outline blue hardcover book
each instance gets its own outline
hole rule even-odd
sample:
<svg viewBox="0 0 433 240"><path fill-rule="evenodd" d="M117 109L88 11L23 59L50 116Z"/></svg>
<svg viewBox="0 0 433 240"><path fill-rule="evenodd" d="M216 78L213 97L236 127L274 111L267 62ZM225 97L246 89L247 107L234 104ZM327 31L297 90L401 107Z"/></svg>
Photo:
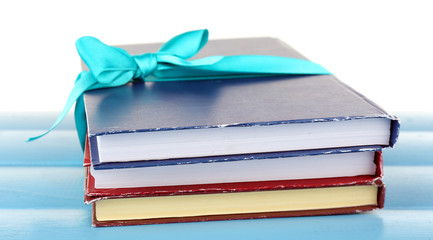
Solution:
<svg viewBox="0 0 433 240"><path fill-rule="evenodd" d="M92 163L95 168L102 167L105 163L108 168L143 166L153 161L148 165L188 163L195 162L184 159L201 159L206 162L225 159L229 156L295 151L301 153L305 150L370 146L388 147L394 144L397 138L399 124L397 118L389 114L369 100L331 75L319 75L305 76L294 75L290 76L229 79L217 79L202 81L160 82L130 83L121 87L88 91L84 97L88 126L88 134ZM306 59L303 56L279 40L271 38L253 38L249 39L216 40L209 42L197 56L250 54L273 55ZM158 51L160 44L127 45L123 48L133 54ZM229 159L245 159L242 157L229 157Z"/></svg>

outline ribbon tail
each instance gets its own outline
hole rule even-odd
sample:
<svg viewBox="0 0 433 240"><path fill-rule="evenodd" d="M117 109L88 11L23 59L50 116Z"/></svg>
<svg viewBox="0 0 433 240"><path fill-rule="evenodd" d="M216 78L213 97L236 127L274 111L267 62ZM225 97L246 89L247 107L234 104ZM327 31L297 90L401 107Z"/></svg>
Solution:
<svg viewBox="0 0 433 240"><path fill-rule="evenodd" d="M306 60L293 58L261 55L238 55L236 56L214 56L206 58L189 61L175 59L169 56L164 56L160 57L162 62L170 64L161 64L153 74L156 79L148 79L154 81L166 81L199 80L213 78L229 78L267 76L300 74L301 75L332 74L319 64Z"/></svg>
<svg viewBox="0 0 433 240"><path fill-rule="evenodd" d="M87 128L86 116L85 112L84 101L82 94L77 100L75 107L74 115L76 128L79 140L83 151L84 151Z"/></svg>
<svg viewBox="0 0 433 240"><path fill-rule="evenodd" d="M86 90L90 89L93 85L97 83L95 79L93 77L90 72L83 72L78 75L74 87L71 92L63 109L56 121L51 127L51 128L44 133L38 136L29 138L26 142L30 142L40 138L44 136L50 132L58 126L68 113L74 104L82 95Z"/></svg>
<svg viewBox="0 0 433 240"><path fill-rule="evenodd" d="M302 59L285 57L261 55L241 55L237 56L226 56L214 64L209 66L204 66L204 69L208 69L211 71L218 71L236 73L265 73L274 74L299 74L304 75L315 74L331 74L330 72L320 65L311 61Z"/></svg>

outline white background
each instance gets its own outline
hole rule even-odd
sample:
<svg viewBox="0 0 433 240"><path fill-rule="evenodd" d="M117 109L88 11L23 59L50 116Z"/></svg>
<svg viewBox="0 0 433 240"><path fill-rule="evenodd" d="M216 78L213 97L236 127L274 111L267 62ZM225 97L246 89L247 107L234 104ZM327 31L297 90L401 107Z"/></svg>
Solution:
<svg viewBox="0 0 433 240"><path fill-rule="evenodd" d="M343 81L359 91L389 111L432 111L433 30L433 5L426 1L244 1L237 0L199 1L67 1L39 1L1 1L0 6L0 66L1 70L0 101L0 111L60 111L80 69L79 58L74 46L75 40L84 35L94 36L111 45L134 43L162 42L177 34L191 30L206 28L210 30L210 39L267 36L280 38L312 60L319 63L332 72Z"/></svg>

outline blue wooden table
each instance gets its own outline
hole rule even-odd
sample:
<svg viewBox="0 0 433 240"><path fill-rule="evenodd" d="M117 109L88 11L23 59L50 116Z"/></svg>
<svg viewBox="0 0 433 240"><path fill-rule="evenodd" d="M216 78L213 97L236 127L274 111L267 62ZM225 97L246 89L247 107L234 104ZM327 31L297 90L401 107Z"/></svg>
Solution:
<svg viewBox="0 0 433 240"><path fill-rule="evenodd" d="M227 221L98 228L91 227L91 218L90 207L83 204L83 181L82 154L76 137L72 116L68 117L57 130L36 142L24 143L27 138L43 133L58 115L51 113L0 113L0 239L180 239L433 239L433 114L398 114L402 121L400 137L394 149L384 150L385 178L387 186L385 209L367 213L347 215Z"/></svg>

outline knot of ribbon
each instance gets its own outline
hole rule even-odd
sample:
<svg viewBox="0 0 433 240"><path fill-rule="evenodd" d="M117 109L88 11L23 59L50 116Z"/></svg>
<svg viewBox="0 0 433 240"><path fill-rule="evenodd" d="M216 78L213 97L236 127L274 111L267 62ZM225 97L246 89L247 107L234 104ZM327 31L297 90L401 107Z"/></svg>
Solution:
<svg viewBox="0 0 433 240"><path fill-rule="evenodd" d="M198 30L184 33L174 37L161 46L158 52L131 56L128 52L120 48L109 46L94 37L83 37L77 40L76 47L81 58L88 67L90 71L84 71L79 74L65 105L57 120L48 131L38 136L30 138L26 141L32 141L45 135L54 129L63 119L75 103L75 119L77 130L82 147L84 146L87 128L84 108L83 95L85 91L96 89L122 86L133 80L148 81L169 81L202 80L217 78L235 78L251 76L268 76L298 74L306 75L317 74L331 74L320 65L307 60L275 56L259 55L214 56L193 60L187 60L196 55L206 44L208 40L208 30Z"/></svg>

